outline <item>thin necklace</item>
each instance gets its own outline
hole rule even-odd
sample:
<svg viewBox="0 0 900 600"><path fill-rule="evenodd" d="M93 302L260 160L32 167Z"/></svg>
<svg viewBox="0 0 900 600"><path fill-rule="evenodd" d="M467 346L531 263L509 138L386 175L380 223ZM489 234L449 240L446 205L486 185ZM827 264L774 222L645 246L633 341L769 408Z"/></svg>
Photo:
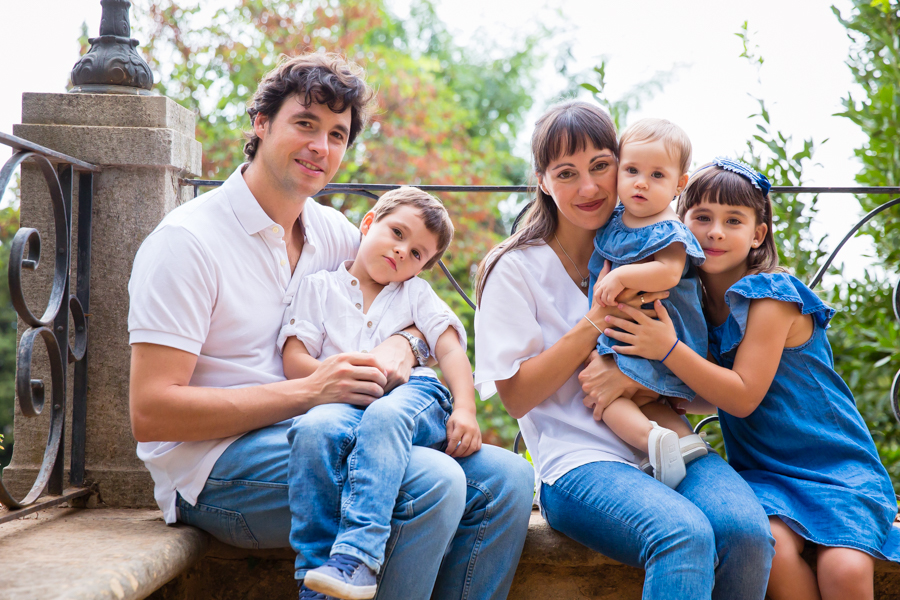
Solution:
<svg viewBox="0 0 900 600"><path fill-rule="evenodd" d="M580 284L581 288L587 288L589 283L589 277L583 277L575 262L570 257L567 252L558 239L557 235L554 233L554 237L557 243L565 255L571 263L582 280Z"/></svg>

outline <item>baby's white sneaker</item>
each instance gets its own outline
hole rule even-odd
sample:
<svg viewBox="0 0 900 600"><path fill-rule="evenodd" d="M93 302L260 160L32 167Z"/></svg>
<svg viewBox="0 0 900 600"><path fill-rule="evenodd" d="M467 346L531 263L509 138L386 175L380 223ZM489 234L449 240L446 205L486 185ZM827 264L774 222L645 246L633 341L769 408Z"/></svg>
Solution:
<svg viewBox="0 0 900 600"><path fill-rule="evenodd" d="M673 489L677 487L686 475L685 462L682 456L678 435L674 431L660 427L657 423L651 421L653 428L648 437L648 456L650 464L653 468L654 478Z"/></svg>
<svg viewBox="0 0 900 600"><path fill-rule="evenodd" d="M697 459L707 455L708 451L706 443L699 434L692 434L679 439L679 443L681 454L686 465Z"/></svg>

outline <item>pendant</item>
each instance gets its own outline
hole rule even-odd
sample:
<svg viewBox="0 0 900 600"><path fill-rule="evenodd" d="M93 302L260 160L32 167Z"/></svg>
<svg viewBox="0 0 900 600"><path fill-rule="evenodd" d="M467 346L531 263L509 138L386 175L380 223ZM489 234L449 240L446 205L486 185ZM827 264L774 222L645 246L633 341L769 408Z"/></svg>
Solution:
<svg viewBox="0 0 900 600"><path fill-rule="evenodd" d="M589 283L589 278L583 278L580 285L583 288L587 288Z"/></svg>

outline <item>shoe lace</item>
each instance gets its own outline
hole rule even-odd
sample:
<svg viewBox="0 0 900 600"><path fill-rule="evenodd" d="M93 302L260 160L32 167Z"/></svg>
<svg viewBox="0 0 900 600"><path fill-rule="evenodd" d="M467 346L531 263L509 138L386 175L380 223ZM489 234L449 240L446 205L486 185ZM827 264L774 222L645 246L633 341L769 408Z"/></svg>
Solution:
<svg viewBox="0 0 900 600"><path fill-rule="evenodd" d="M349 575L362 564L362 561L354 557L343 554L336 554L329 559L326 564L340 571L342 574Z"/></svg>
<svg viewBox="0 0 900 600"><path fill-rule="evenodd" d="M326 596L324 594L311 590L305 586L301 586L299 596L300 600L326 600Z"/></svg>

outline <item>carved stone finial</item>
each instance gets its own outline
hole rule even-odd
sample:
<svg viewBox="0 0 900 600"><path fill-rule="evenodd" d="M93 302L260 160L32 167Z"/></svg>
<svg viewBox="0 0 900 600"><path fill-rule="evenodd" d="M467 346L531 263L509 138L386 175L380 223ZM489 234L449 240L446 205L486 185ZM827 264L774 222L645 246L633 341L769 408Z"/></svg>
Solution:
<svg viewBox="0 0 900 600"><path fill-rule="evenodd" d="M75 64L71 73L73 88L70 92L87 93L149 94L153 84L153 75L148 65L135 49L139 42L130 37L131 33L129 17L131 2L127 0L101 0L102 12L99 37L89 39L92 48Z"/></svg>

